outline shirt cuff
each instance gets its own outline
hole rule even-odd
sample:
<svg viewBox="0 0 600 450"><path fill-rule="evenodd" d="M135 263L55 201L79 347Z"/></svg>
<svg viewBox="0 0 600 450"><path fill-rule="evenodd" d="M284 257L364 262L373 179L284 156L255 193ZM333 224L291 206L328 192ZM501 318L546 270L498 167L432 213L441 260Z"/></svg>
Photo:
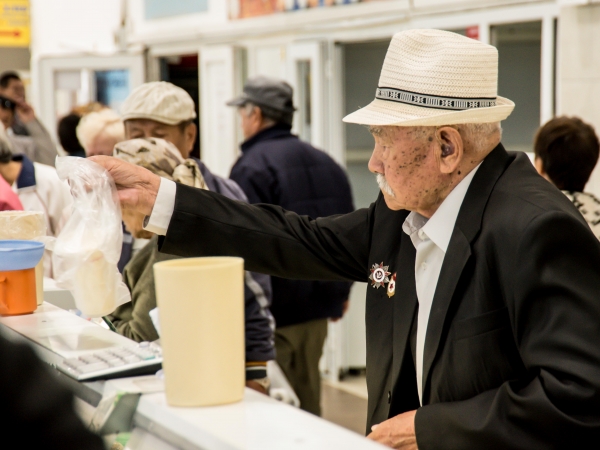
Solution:
<svg viewBox="0 0 600 450"><path fill-rule="evenodd" d="M252 380L259 379L267 377L267 362L246 362L246 380Z"/></svg>
<svg viewBox="0 0 600 450"><path fill-rule="evenodd" d="M166 235L171 218L174 210L176 191L176 183L170 180L161 177L160 185L151 215L146 217L144 221L144 229L158 235Z"/></svg>

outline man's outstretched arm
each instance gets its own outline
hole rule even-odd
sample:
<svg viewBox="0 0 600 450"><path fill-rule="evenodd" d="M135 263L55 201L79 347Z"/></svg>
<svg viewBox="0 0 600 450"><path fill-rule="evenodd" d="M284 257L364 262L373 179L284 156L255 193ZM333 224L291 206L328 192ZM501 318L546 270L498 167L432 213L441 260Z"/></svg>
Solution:
<svg viewBox="0 0 600 450"><path fill-rule="evenodd" d="M250 205L227 198L216 193L176 184L161 178L147 170L111 157L93 157L92 160L106 168L115 181L122 207L137 211L148 216L149 230L158 234L167 234L159 242L161 252L187 257L196 256L239 256L244 258L247 270L289 278L304 279L366 281L371 230L374 219L375 206L346 215L323 218L315 220L289 212L272 205Z"/></svg>

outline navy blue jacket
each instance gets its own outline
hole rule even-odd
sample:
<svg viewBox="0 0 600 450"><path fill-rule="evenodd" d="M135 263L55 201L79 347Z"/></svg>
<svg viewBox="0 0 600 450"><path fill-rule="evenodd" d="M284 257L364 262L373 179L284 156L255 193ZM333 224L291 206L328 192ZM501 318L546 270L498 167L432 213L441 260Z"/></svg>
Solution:
<svg viewBox="0 0 600 450"><path fill-rule="evenodd" d="M315 218L354 211L350 186L344 171L331 157L292 135L290 126L279 124L258 133L242 144L242 155L233 167L230 176L243 189L251 203L265 203L277 205L294 212ZM348 297L351 284L342 282L301 281L271 277L273 292L273 300L271 310L279 327L301 323L316 319L341 317L343 303Z"/></svg>

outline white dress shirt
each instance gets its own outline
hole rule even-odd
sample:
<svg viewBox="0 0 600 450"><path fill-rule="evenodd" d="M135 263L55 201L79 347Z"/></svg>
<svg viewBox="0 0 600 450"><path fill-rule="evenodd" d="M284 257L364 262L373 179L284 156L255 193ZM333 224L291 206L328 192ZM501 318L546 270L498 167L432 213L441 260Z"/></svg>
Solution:
<svg viewBox="0 0 600 450"><path fill-rule="evenodd" d="M417 330L416 353L417 357L416 366L417 384L419 397L422 405L423 357L427 327L432 303L443 262L463 200L474 176L480 166L479 164L453 189L429 220L416 212L411 212L407 217L403 225L403 230L411 239L416 249L415 270L416 291L419 304ZM160 186L152 213L146 222L145 229L159 235L165 235L174 209L176 185L173 181L161 178Z"/></svg>
<svg viewBox="0 0 600 450"><path fill-rule="evenodd" d="M415 268L415 277L417 296L419 304L417 323L416 356L416 371L418 392L420 401L422 405L423 365L423 357L427 327L432 304L441 269L461 205L472 180L479 167L478 165L453 189L429 220L416 212L411 212L406 218L402 228L405 233L410 236L412 242L416 249Z"/></svg>

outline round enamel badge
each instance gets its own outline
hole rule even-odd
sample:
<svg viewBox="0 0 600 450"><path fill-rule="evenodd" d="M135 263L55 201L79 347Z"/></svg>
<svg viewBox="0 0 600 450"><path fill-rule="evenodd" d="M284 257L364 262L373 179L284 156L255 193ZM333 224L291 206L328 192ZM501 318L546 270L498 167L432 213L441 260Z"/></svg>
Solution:
<svg viewBox="0 0 600 450"><path fill-rule="evenodd" d="M380 287L385 286L385 284L389 282L389 275L391 274L388 270L389 266L384 266L383 262L379 264L374 264L370 270L371 272L369 278L371 281L371 286L372 286L378 289Z"/></svg>

